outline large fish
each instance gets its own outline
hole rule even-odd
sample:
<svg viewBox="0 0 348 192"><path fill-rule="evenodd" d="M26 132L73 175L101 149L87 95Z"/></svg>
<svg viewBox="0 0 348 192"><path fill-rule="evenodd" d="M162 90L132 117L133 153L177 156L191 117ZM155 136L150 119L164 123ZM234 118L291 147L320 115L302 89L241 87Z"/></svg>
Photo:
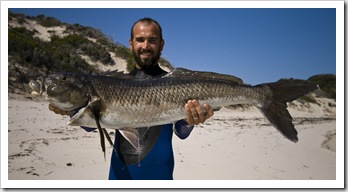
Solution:
<svg viewBox="0 0 348 192"><path fill-rule="evenodd" d="M202 103L206 103L215 109L234 104L252 104L257 107L276 129L288 139L294 142L298 141L297 133L292 122L292 118L287 109L286 103L296 99L318 88L316 84L309 83L305 81L298 81L284 80L272 83L267 83L254 86L246 85L238 78L233 76L214 73L193 71L181 68L177 68L160 78L142 80L125 77L114 77L102 75L91 75L71 73L55 73L29 82L33 95L43 95L51 104L60 109L71 112L71 117L67 125L76 126L98 127L101 135L103 151L104 150L103 141L103 131L108 136L104 128L119 129L122 135L137 149L141 147L139 143L139 134L134 127L150 127L174 122L186 118L184 106L188 100L195 99ZM109 137L108 142L112 143Z"/></svg>

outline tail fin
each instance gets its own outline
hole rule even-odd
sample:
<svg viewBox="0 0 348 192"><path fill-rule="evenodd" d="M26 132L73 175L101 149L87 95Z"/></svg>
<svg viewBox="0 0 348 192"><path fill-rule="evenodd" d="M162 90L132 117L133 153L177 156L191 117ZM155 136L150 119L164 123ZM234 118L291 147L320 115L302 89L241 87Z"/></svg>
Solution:
<svg viewBox="0 0 348 192"><path fill-rule="evenodd" d="M318 88L317 84L308 83L307 81L299 80L283 80L273 83L263 84L263 86L266 86L271 89L272 93L272 101L266 106L259 109L266 117L275 128L279 131L288 139L294 142L298 142L297 132L292 122L292 118L288 111L286 102L290 102Z"/></svg>

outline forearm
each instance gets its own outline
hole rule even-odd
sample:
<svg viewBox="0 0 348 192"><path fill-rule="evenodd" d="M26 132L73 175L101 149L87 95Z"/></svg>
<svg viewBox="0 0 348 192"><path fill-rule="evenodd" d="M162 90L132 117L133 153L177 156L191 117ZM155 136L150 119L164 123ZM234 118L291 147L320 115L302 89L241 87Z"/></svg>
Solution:
<svg viewBox="0 0 348 192"><path fill-rule="evenodd" d="M194 127L193 125L191 126L189 126L187 122L184 120L180 120L176 122L174 126L174 133L181 139L186 139L190 134Z"/></svg>

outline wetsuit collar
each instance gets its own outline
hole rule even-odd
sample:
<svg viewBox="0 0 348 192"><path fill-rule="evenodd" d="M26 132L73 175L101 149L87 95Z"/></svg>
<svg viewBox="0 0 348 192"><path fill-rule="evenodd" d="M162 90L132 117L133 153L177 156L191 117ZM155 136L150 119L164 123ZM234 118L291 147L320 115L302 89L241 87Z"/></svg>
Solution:
<svg viewBox="0 0 348 192"><path fill-rule="evenodd" d="M133 76L138 79L145 79L149 78L160 77L166 74L167 74L167 72L160 68L158 64L155 65L147 68L141 69L135 68L128 74L131 76Z"/></svg>

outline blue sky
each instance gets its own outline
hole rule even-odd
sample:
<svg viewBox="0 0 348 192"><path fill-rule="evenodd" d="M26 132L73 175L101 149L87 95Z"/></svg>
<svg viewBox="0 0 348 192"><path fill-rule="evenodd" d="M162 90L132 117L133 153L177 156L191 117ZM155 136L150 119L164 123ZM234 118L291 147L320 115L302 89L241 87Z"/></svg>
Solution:
<svg viewBox="0 0 348 192"><path fill-rule="evenodd" d="M311 9L303 8L276 8L272 9L264 8L239 8L213 9L187 8L183 9L165 8L152 9L148 8L140 9L121 8L99 9L83 9L79 8L59 9L55 8L45 9L23 8L25 9L9 9L14 12L34 16L42 14L56 18L63 22L71 24L75 23L100 29L104 34L123 44L128 46L131 25L138 19L145 17L152 17L162 25L165 44L162 56L167 59L176 67L182 67L194 70L211 71L234 75L243 79L245 83L254 85L260 83L276 81L282 78L293 78L306 79L313 75L320 74L336 74L336 9L315 8Z"/></svg>

